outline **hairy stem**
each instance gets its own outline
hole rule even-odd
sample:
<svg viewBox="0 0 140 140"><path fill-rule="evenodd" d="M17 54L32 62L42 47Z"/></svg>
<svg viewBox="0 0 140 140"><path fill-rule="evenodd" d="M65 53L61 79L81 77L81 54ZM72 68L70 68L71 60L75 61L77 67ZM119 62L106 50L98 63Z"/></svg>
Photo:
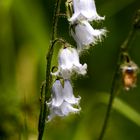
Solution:
<svg viewBox="0 0 140 140"><path fill-rule="evenodd" d="M50 72L51 67L51 63L53 54L53 51L54 41L57 35L57 30L58 18L57 14L58 15L60 11L61 0L57 0L56 2L54 14L53 21L53 29L52 34L51 43L49 47L48 53L46 58L47 60L46 73L46 77L45 92L44 99L43 96L44 95L41 95L41 105L39 120L38 131L39 132L38 136L38 140L42 140L43 135L45 126L45 121L47 113L47 109L46 102L49 95L48 95L50 91L51 85L51 80L52 82ZM41 90L41 94L44 94L43 93L43 90Z"/></svg>
<svg viewBox="0 0 140 140"><path fill-rule="evenodd" d="M57 36L57 30L58 20L58 16L56 15L59 15L60 11L61 0L57 0L56 2L54 14L53 21L53 27L52 36L51 40L53 41Z"/></svg>
<svg viewBox="0 0 140 140"><path fill-rule="evenodd" d="M132 28L129 33L127 37L123 43L120 47L120 49L118 59L116 68L113 78L110 92L110 96L108 105L104 121L102 129L98 140L103 140L108 123L112 107L115 96L116 95L120 92L120 84L121 86L120 81L120 65L122 61L122 55L123 57L124 53L128 53L128 49L129 50L131 45L130 45L133 40L135 36L136 30L135 28Z"/></svg>

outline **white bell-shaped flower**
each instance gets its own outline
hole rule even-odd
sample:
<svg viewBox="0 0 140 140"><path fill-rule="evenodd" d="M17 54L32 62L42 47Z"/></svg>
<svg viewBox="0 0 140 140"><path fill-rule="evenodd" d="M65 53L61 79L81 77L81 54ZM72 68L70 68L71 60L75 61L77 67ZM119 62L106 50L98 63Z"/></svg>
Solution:
<svg viewBox="0 0 140 140"><path fill-rule="evenodd" d="M94 0L73 0L73 5L74 13L70 19L68 20L72 23L73 23L78 20L80 21L81 20L86 20L90 21L97 20L104 20L104 17L100 17L97 13L95 4Z"/></svg>
<svg viewBox="0 0 140 140"><path fill-rule="evenodd" d="M65 101L71 104L79 104L79 102L81 98L82 97L75 98L73 94L73 89L69 80L65 80L63 91L63 97Z"/></svg>
<svg viewBox="0 0 140 140"><path fill-rule="evenodd" d="M81 74L81 75L85 75L87 71L86 72L87 68L87 64L81 65L83 64L80 64L79 60L79 56L77 50L73 48L69 47L66 48L62 49L61 49L59 53L58 64L58 71L54 73L51 74L53 75L60 76L64 78L65 79L70 79L71 75L74 73Z"/></svg>
<svg viewBox="0 0 140 140"><path fill-rule="evenodd" d="M75 41L76 41L77 45L78 52L79 51L80 51L89 47L89 45L94 44L95 44L99 41L102 41L102 37L105 36L106 32L106 30L104 29L93 29L93 27L87 22L89 21L84 20L73 26L73 28L71 28L71 34ZM84 46L88 46L86 47L84 49Z"/></svg>
<svg viewBox="0 0 140 140"><path fill-rule="evenodd" d="M49 121L55 117L55 116L59 116L61 117L69 115L69 113L78 113L80 110L80 108L76 108L72 106L75 105L79 106L79 103L81 98L79 96L78 98L74 97L73 92L73 90L71 84L69 80L65 80L64 83L64 88L62 85L60 81L61 80L56 80L53 85L52 90L52 96L51 100L47 105L49 108L50 113L48 117L48 121Z"/></svg>

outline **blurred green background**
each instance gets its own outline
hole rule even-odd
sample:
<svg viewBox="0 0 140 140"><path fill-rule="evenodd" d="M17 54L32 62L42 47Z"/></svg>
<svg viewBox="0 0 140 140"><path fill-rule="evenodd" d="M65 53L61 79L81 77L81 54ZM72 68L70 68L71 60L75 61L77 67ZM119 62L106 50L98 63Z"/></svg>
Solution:
<svg viewBox="0 0 140 140"><path fill-rule="evenodd" d="M37 139L37 130L40 104L39 100L41 83L45 80L46 54L50 42L52 23L53 10L55 1L53 0L0 0L0 140L33 140ZM44 140L97 140L102 126L107 107L112 79L116 64L119 48L126 37L131 27L132 20L135 12L140 6L140 0L96 0L96 4L98 13L103 16L105 15L106 19L103 24L107 29L109 31L104 42L91 49L81 57L81 63L88 63L88 73L86 77L80 77L73 80L73 84L75 92L75 95L80 95L82 98L81 103L82 110L79 115L72 115L63 119L57 119L48 124L44 134ZM140 78L138 77L137 87L127 92L123 90L121 92L116 99L112 110L109 124L105 135L104 140L140 140ZM68 23L66 19L60 17L58 28L58 35L68 40L73 44L75 43L68 33ZM140 30L132 44L132 48L130 53L133 60L140 66L140 58L139 54L140 50ZM56 57L58 52L58 46L54 54L53 65L57 63ZM65 12L64 0L62 0L61 12Z"/></svg>

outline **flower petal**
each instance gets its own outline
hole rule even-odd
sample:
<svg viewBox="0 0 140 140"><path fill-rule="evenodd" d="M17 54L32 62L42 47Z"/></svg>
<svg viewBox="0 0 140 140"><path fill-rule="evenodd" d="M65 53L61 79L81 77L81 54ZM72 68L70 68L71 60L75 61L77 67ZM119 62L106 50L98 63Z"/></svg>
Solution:
<svg viewBox="0 0 140 140"><path fill-rule="evenodd" d="M80 98L75 98L73 94L73 89L69 80L65 80L63 92L63 97L65 101L71 104L78 104L81 98L79 97Z"/></svg>
<svg viewBox="0 0 140 140"><path fill-rule="evenodd" d="M99 29L93 29L93 27L86 21L81 21L81 22L74 26L72 30L71 28L71 34L76 42L77 43L77 47L79 48L77 48L79 52L84 49L85 49L84 46L88 46L91 44L96 44L98 40L99 41L103 40L102 39L102 36L105 36L106 30L102 29L98 30ZM87 48L89 47L85 47Z"/></svg>
<svg viewBox="0 0 140 140"><path fill-rule="evenodd" d="M81 75L86 74L87 65L85 63L84 65L80 64L79 59L79 55L76 49L69 47L68 47L64 49L61 49L59 55L59 59L58 64L59 62L58 71L54 73L51 74L53 75L63 77L65 79L70 79L70 78L73 73L81 74L83 74Z"/></svg>
<svg viewBox="0 0 140 140"><path fill-rule="evenodd" d="M52 105L55 106L60 106L62 104L63 100L63 90L62 92L63 88L61 84L60 80L56 80L53 85L52 90Z"/></svg>
<svg viewBox="0 0 140 140"><path fill-rule="evenodd" d="M73 70L77 72L78 74L85 75L87 72L87 64L81 65L82 64L78 65L74 65L73 67Z"/></svg>
<svg viewBox="0 0 140 140"><path fill-rule="evenodd" d="M70 104L66 102L62 102L64 103L61 105L62 114L65 116L69 115L69 113L77 113L82 109L78 108L80 109L76 108L75 108Z"/></svg>
<svg viewBox="0 0 140 140"><path fill-rule="evenodd" d="M72 55L72 53L70 49L66 48L60 50L58 62L61 67L66 68L67 68L67 69L72 67L71 59Z"/></svg>
<svg viewBox="0 0 140 140"><path fill-rule="evenodd" d="M75 108L70 104L69 103L64 101L61 105L56 107L55 105L54 107L51 103L49 106L50 114L48 116L48 122L52 120L54 117L58 116L63 117L64 116L68 116L70 112L71 113L77 113L82 109L80 108Z"/></svg>

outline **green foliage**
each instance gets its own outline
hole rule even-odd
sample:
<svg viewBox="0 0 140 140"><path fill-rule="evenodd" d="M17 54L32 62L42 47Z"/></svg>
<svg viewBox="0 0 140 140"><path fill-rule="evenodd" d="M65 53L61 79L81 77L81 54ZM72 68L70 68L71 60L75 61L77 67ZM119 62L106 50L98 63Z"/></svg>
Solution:
<svg viewBox="0 0 140 140"><path fill-rule="evenodd" d="M37 139L37 132L40 104L39 100L40 96L40 88L41 84L45 79L46 57L50 41L52 22L52 13L55 1L49 0L1 0L0 3L0 115L0 140L33 140ZM107 28L108 32L107 37L103 43L91 49L89 54L83 54L81 62L88 62L88 72L87 77L74 79L74 89L82 98L81 104L82 110L79 115L75 115L62 119L58 118L49 124L45 131L44 136L45 134L44 140L95 140L98 138L102 125L107 107L110 88L113 75L117 61L117 54L120 46L127 35L131 26L133 16L135 12L140 6L140 0L109 0L105 1L101 0L96 0L96 4L99 15L105 15L106 19L103 25ZM136 88L127 92L123 90L121 92L115 100L111 114L111 116L104 140L136 140L140 139L139 130L140 132L140 93L140 81L138 76L138 83ZM140 50L139 43L140 31L137 35L132 43L131 56L134 61L140 66L139 54ZM66 20L61 17L58 27L58 34L66 39L70 38L68 32L68 24ZM57 47L54 53L53 60L53 65L57 64L57 55L59 46L55 46ZM64 1L63 0L62 11L64 11ZM72 44L74 44L74 42L71 38Z"/></svg>

